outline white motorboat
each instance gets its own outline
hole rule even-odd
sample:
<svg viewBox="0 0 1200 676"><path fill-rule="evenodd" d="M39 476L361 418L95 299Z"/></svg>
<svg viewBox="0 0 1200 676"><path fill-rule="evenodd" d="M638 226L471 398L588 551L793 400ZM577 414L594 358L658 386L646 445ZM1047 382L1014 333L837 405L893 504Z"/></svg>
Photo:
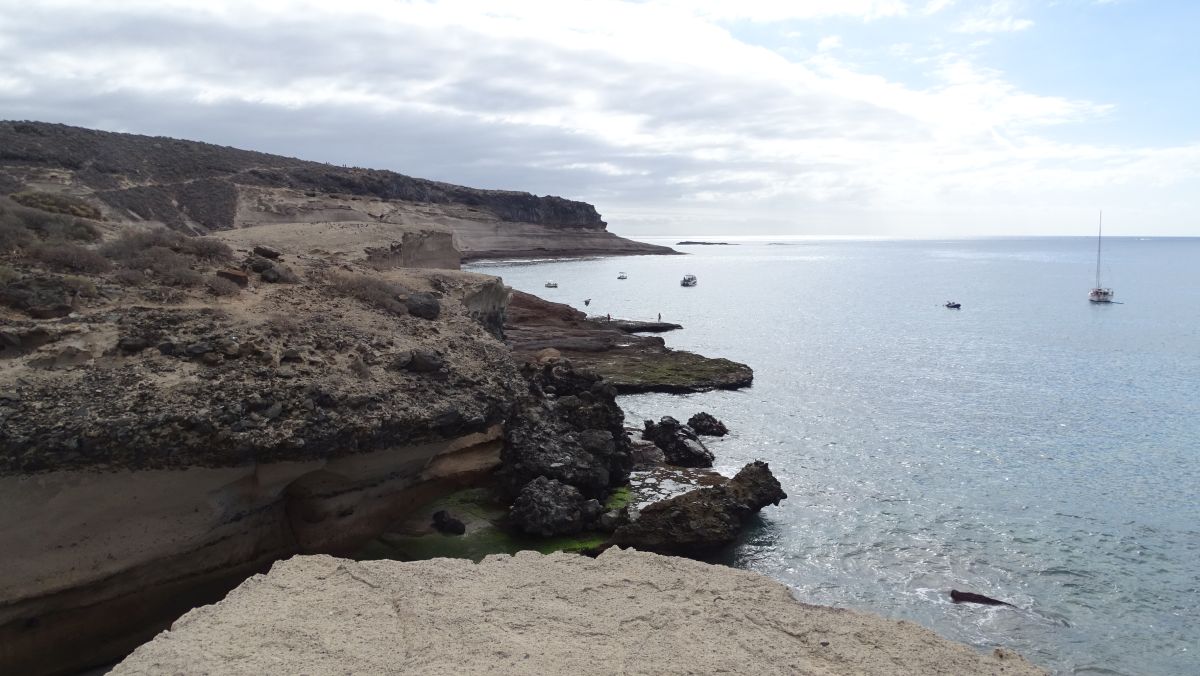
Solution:
<svg viewBox="0 0 1200 676"><path fill-rule="evenodd" d="M557 282L553 281L547 281L545 284L545 288L558 288L558 286Z"/></svg>
<svg viewBox="0 0 1200 676"><path fill-rule="evenodd" d="M618 280L624 280L628 278L625 272L620 272L617 277Z"/></svg>
<svg viewBox="0 0 1200 676"><path fill-rule="evenodd" d="M698 281L695 275L687 274L682 278L681 282L681 286L686 287L693 287L697 285Z"/></svg>

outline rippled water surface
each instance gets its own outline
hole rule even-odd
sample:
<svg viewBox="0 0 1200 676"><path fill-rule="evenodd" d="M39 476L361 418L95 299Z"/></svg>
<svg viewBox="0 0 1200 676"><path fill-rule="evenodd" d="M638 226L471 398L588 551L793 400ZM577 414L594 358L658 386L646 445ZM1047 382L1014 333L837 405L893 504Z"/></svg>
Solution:
<svg viewBox="0 0 1200 676"><path fill-rule="evenodd" d="M831 241L749 242L727 247L678 247L693 255L474 266L539 295L599 314L646 319L661 315L686 327L665 336L669 345L749 363L756 371L754 388L738 392L622 397L629 421L708 410L727 422L733 434L710 445L727 475L754 458L768 461L790 496L779 508L765 509L761 522L731 554L734 563L786 582L804 601L863 609L918 622L946 636L984 648L1001 643L1062 674L1200 674L1200 244L1200 239L1106 239L1104 275L1121 305L1092 305L1085 298L1094 274L1094 239L1048 238L952 241ZM1012 601L1019 609L950 604L949 588L972 590ZM678 286L684 273L698 275L697 288ZM941 307L950 298L963 304L958 312Z"/></svg>

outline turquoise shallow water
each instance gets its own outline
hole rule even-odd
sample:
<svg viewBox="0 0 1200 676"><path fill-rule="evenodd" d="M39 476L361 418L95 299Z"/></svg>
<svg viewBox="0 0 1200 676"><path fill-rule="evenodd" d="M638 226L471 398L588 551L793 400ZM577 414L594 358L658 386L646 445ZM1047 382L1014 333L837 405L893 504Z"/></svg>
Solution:
<svg viewBox="0 0 1200 676"><path fill-rule="evenodd" d="M472 269L502 276L511 286L537 294L599 314L680 322L686 329L666 335L668 345L746 362L757 371L754 388L738 392L622 397L629 422L707 410L726 421L734 433L710 444L727 474L753 458L768 461L791 497L768 511L728 558L736 565L765 573L790 585L802 601L871 610L923 624L948 637L978 646L1007 645L1060 674L1200 674L1200 283L1200 239L1105 239L1105 281L1123 304L1099 307L1085 300L1094 272L1094 239L1047 238L943 241L792 241L780 246L751 241L729 247L679 247L693 255L477 265ZM950 588L966 589L1013 601L1020 610L950 604ZM685 272L698 275L699 286L686 290L677 283ZM940 306L950 298L964 304L959 312Z"/></svg>

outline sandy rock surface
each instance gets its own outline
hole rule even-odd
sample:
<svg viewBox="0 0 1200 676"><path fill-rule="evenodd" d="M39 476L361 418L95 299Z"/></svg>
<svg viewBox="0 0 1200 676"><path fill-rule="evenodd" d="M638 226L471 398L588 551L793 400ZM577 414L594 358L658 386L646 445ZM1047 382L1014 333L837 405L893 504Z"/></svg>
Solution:
<svg viewBox="0 0 1200 676"><path fill-rule="evenodd" d="M195 609L117 666L111 674L253 674L276 673L335 674L586 674L609 673L672 674L716 673L761 674L1035 674L1043 673L1014 653L998 649L986 655L913 624L845 610L806 605L793 600L786 587L757 574L688 560L613 548L595 560L575 555L523 552L513 557L495 555L476 565L467 560L437 559L413 563L384 561L356 562L324 556L298 557L277 563L268 575L253 576L219 603Z"/></svg>

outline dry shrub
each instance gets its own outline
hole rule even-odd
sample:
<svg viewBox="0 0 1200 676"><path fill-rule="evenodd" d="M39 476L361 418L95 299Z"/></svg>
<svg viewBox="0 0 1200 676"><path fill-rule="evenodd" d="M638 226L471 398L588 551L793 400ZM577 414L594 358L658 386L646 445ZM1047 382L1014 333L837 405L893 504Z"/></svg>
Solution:
<svg viewBox="0 0 1200 676"><path fill-rule="evenodd" d="M299 332L302 327L301 322L291 315L275 314L268 317L264 323L271 332L277 335L284 336L293 334Z"/></svg>
<svg viewBox="0 0 1200 676"><path fill-rule="evenodd" d="M0 200L0 251L9 251L26 248L35 245L38 238L45 240L65 240L94 241L99 238L99 230L90 222L78 219L22 207L6 200Z"/></svg>
<svg viewBox="0 0 1200 676"><path fill-rule="evenodd" d="M176 232L161 228L146 230L138 230L130 229L123 232L120 237L105 244L101 250L104 255L113 260L122 264L133 261L143 256L147 250L156 247L173 251L184 236Z"/></svg>
<svg viewBox="0 0 1200 676"><path fill-rule="evenodd" d="M407 306L397 298L409 292L405 287L373 276L341 273L331 273L330 282L333 288L346 295L350 296L391 313L402 316L407 314Z"/></svg>
<svg viewBox="0 0 1200 676"><path fill-rule="evenodd" d="M12 194L10 198L15 202L24 206L49 212L82 218L97 220L102 220L102 213L98 208L78 198L63 194L35 191L26 191Z"/></svg>
<svg viewBox="0 0 1200 676"><path fill-rule="evenodd" d="M95 251L81 246L65 242L49 242L35 246L29 250L29 256L51 267L77 272L92 273L99 273L108 271L112 266L106 258Z"/></svg>
<svg viewBox="0 0 1200 676"><path fill-rule="evenodd" d="M146 251L154 248L167 249L175 253L207 261L224 262L232 259L233 254L232 249L222 242L210 238L192 237L164 228L157 228L148 230L126 230L119 238L108 243L102 248L103 254L117 262L124 263L143 257Z"/></svg>
<svg viewBox="0 0 1200 676"><path fill-rule="evenodd" d="M129 286L140 286L149 280L141 269L122 268L113 273L113 279L121 284Z"/></svg>
<svg viewBox="0 0 1200 676"><path fill-rule="evenodd" d="M210 276L205 281L205 283L211 293L217 296L233 296L240 293L241 287L236 283L230 280L216 276Z"/></svg>
<svg viewBox="0 0 1200 676"><path fill-rule="evenodd" d="M64 286L76 295L89 298L95 298L98 294L97 289L94 283L90 280L86 278L74 276L65 276L60 279Z"/></svg>
<svg viewBox="0 0 1200 676"><path fill-rule="evenodd" d="M149 268L160 277L165 284L175 286L196 286L204 281L203 275L190 267L191 259L183 255L167 252L171 255L164 255L154 262Z"/></svg>
<svg viewBox="0 0 1200 676"><path fill-rule="evenodd" d="M6 265L0 265L0 285L4 285L19 278L19 273L11 267Z"/></svg>
<svg viewBox="0 0 1200 676"><path fill-rule="evenodd" d="M0 254L29 247L37 242L37 238L21 223L0 217Z"/></svg>
<svg viewBox="0 0 1200 676"><path fill-rule="evenodd" d="M232 259L233 255L232 249L222 241L205 237L190 237L184 239L180 251L189 254L206 261L226 262Z"/></svg>

